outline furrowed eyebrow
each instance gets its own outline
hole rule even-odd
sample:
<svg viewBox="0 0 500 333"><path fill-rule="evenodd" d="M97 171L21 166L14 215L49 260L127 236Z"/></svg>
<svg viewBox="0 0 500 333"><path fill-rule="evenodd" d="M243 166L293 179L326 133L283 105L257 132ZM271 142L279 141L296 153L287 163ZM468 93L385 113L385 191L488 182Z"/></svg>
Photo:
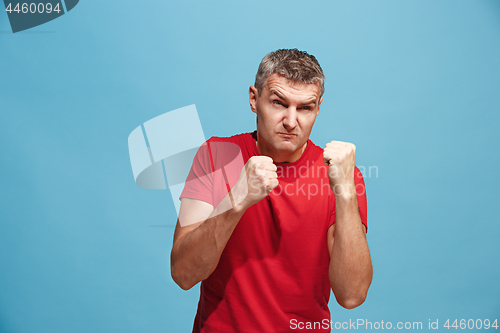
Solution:
<svg viewBox="0 0 500 333"><path fill-rule="evenodd" d="M303 103L300 104L302 105L316 105L316 98L313 98ZM287 101L287 100L283 95L278 92L274 90L272 90L272 94L277 96L279 98L285 101Z"/></svg>
<svg viewBox="0 0 500 333"><path fill-rule="evenodd" d="M283 100L286 100L286 98L282 95L276 91L273 90L272 93Z"/></svg>
<svg viewBox="0 0 500 333"><path fill-rule="evenodd" d="M307 105L311 104L316 105L316 99L314 98L310 100L305 102L304 104L303 102L303 105Z"/></svg>

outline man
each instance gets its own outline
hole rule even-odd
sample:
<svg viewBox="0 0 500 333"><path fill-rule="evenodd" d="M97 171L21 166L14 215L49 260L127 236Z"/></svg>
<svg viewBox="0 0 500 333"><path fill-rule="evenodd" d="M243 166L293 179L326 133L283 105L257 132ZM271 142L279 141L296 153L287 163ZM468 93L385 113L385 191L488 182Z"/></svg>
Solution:
<svg viewBox="0 0 500 333"><path fill-rule="evenodd" d="M332 141L323 149L313 144L309 137L323 100L324 76L316 57L294 49L273 52L265 56L259 67L254 86L249 87L250 108L257 115L257 131L226 138L212 138L197 153L183 192L171 256L172 278L182 289L187 290L201 281L201 293L193 332L286 332L304 329L311 331L331 331L328 303L331 287L339 304L349 309L359 306L365 300L372 278L372 266L366 239L366 199L363 179L355 164L355 146L350 143ZM235 145L245 164L237 178L227 167L235 155L224 144Z"/></svg>

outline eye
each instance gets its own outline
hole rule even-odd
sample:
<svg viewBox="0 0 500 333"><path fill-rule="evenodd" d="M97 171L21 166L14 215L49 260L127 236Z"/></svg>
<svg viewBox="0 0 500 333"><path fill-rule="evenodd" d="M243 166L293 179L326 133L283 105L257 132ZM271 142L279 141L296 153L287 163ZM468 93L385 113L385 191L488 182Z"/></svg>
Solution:
<svg viewBox="0 0 500 333"><path fill-rule="evenodd" d="M300 108L300 109L308 111L312 109L310 106L304 106Z"/></svg>
<svg viewBox="0 0 500 333"><path fill-rule="evenodd" d="M281 101L277 100L275 100L274 99L273 104L276 105L284 106L284 105Z"/></svg>

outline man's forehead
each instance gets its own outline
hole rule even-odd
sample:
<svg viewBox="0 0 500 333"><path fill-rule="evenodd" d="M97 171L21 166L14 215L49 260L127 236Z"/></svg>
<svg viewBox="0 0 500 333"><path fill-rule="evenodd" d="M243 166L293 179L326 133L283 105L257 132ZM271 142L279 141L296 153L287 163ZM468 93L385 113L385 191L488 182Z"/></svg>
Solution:
<svg viewBox="0 0 500 333"><path fill-rule="evenodd" d="M320 97L320 86L319 82L311 83L309 84L298 81L291 80L287 78L276 73L275 73L268 77L265 83L263 88L270 93L276 93L279 95L290 95L290 94L303 96L304 97Z"/></svg>

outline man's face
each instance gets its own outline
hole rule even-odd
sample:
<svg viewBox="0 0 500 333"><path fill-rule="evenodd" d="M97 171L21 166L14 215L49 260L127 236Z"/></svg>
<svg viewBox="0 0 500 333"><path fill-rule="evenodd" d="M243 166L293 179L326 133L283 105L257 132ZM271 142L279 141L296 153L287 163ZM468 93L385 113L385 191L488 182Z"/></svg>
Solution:
<svg viewBox="0 0 500 333"><path fill-rule="evenodd" d="M322 100L320 96L320 88L319 83L307 84L291 81L275 73L267 79L259 95L258 89L251 85L249 90L251 110L257 114L257 131L258 147L261 154L272 157L275 162L293 162L300 158L311 131L316 118L319 113Z"/></svg>

